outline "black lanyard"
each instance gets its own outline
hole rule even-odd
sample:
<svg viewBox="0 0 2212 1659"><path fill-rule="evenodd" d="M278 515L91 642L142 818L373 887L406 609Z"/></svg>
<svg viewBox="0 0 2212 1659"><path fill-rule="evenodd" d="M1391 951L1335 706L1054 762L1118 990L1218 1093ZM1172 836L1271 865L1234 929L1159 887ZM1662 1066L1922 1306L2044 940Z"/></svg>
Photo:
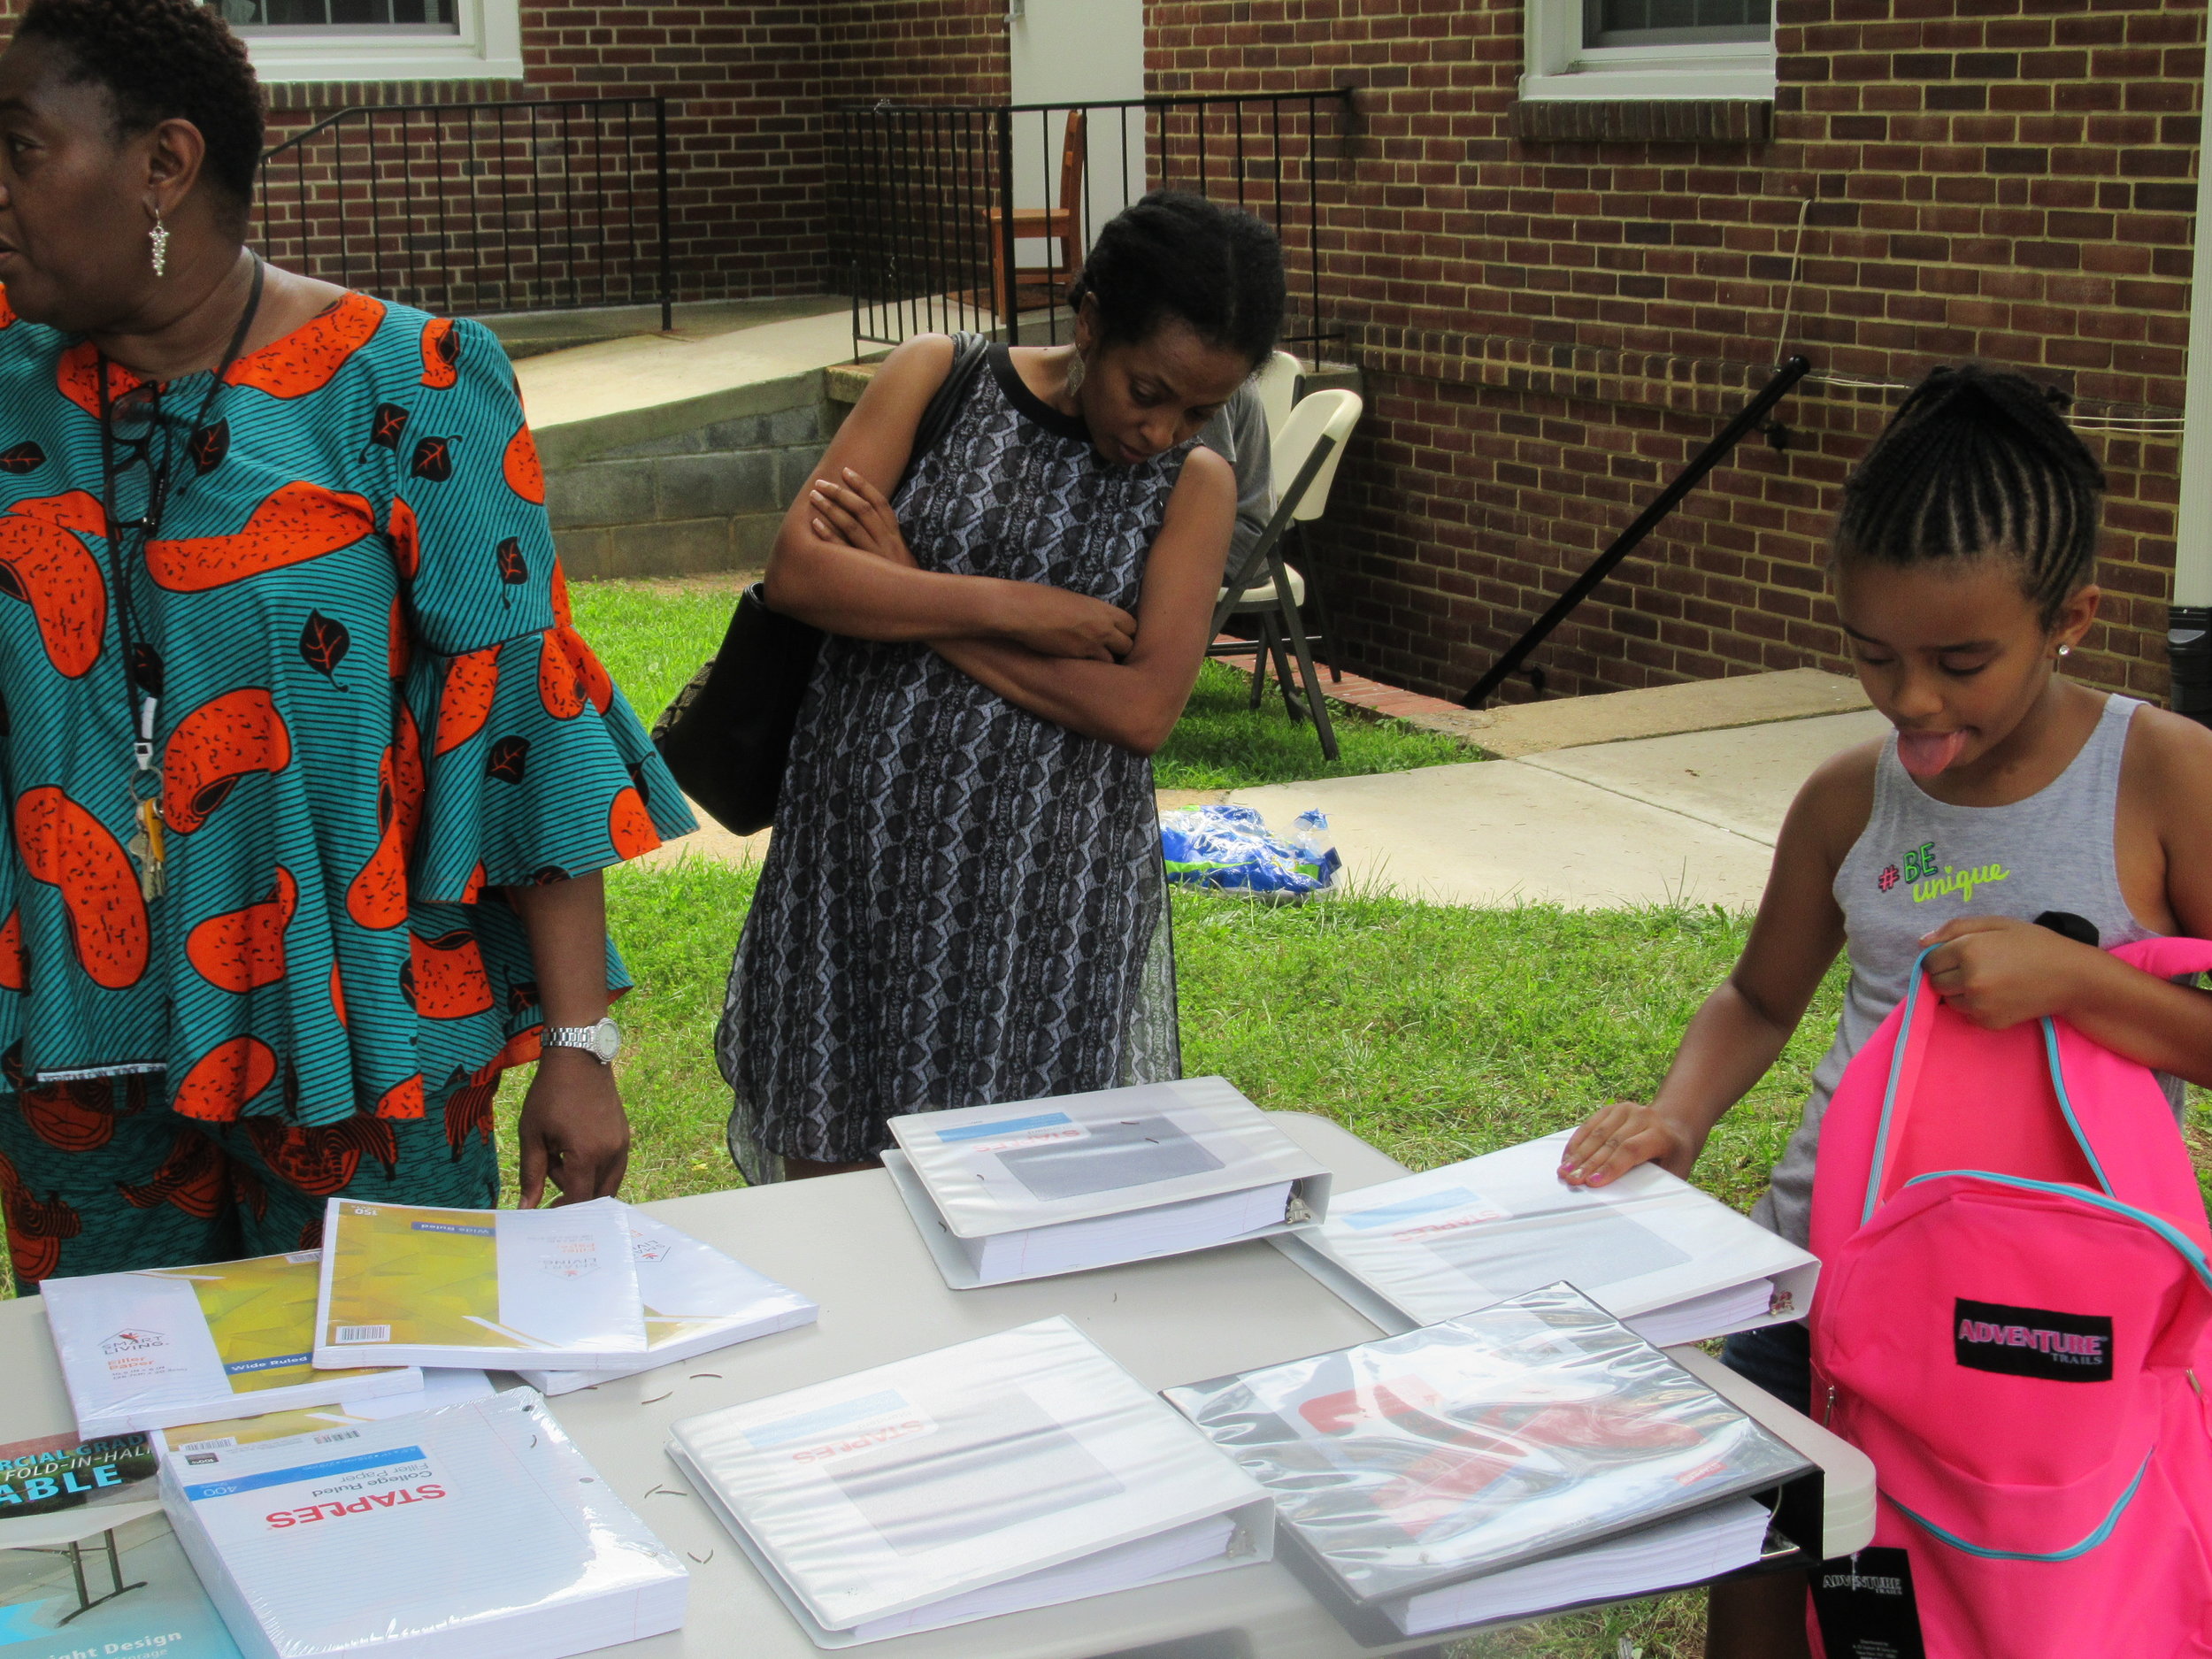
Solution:
<svg viewBox="0 0 2212 1659"><path fill-rule="evenodd" d="M127 699L136 770L143 774L151 767L153 728L159 696L155 687L142 686L142 702L132 693L137 673L133 572L142 561L146 543L157 536L170 497L175 445L161 416L159 383L152 383L148 419L148 505L144 516L127 522L119 517L116 492L118 473L108 359L96 355L103 467L103 507L106 522L111 586L114 593ZM262 299L265 266L256 254L249 298L220 361L214 370L192 430L204 430L229 371L237 362ZM157 463L150 450L157 430L161 439ZM126 545L127 533L136 534L135 545Z"/></svg>

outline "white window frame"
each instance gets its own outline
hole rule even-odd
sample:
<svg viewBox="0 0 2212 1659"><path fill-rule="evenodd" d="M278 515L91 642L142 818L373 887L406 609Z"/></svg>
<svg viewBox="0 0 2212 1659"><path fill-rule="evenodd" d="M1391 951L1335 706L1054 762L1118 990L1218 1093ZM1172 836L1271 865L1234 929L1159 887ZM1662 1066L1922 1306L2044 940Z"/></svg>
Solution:
<svg viewBox="0 0 2212 1659"><path fill-rule="evenodd" d="M1583 47L1583 0L1525 0L1525 65L1518 96L1526 101L1718 100L1772 100L1777 87L1776 58L1771 35L1766 42L1604 48Z"/></svg>
<svg viewBox="0 0 2212 1659"><path fill-rule="evenodd" d="M372 82L459 80L522 80L519 0L457 0L457 30L449 33L311 27L277 30L246 27L238 31L260 80L270 83L344 81Z"/></svg>

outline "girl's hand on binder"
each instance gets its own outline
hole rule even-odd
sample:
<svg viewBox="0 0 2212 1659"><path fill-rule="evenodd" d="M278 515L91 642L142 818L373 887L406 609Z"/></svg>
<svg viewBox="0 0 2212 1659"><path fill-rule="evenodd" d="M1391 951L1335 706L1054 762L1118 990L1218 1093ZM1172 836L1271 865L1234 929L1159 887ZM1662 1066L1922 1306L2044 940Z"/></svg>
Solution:
<svg viewBox="0 0 2212 1659"><path fill-rule="evenodd" d="M1673 1174L1686 1179L1701 1147L1701 1136L1694 1139L1686 1127L1648 1104L1617 1101L1593 1115L1570 1139L1558 1174L1570 1186L1603 1187L1645 1162L1655 1162Z"/></svg>

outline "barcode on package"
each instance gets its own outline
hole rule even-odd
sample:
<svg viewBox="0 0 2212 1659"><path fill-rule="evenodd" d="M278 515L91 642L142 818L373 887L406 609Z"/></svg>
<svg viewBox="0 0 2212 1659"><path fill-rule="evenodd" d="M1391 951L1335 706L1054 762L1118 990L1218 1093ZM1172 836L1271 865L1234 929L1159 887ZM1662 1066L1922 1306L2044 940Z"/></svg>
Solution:
<svg viewBox="0 0 2212 1659"><path fill-rule="evenodd" d="M345 1430L319 1434L314 1437L314 1444L327 1444L360 1438L360 1431L354 1429Z"/></svg>
<svg viewBox="0 0 2212 1659"><path fill-rule="evenodd" d="M391 1338L391 1326L388 1324L373 1325L342 1325L334 1326L331 1340L334 1345L372 1343L388 1343Z"/></svg>

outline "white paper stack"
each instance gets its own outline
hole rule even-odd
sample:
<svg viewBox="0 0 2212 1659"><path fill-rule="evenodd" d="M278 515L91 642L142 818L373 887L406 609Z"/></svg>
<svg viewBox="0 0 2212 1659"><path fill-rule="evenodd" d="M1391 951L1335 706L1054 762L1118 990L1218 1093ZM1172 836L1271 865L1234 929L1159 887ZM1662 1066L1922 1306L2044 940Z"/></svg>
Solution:
<svg viewBox="0 0 2212 1659"><path fill-rule="evenodd" d="M969 1288L1172 1255L1279 1233L1327 1215L1331 1174L1222 1078L1209 1077L1020 1102L902 1116L888 1122L898 1146L884 1161L949 1286Z"/></svg>
<svg viewBox="0 0 2212 1659"><path fill-rule="evenodd" d="M472 1210L372 1203L333 1197L326 1207L313 1359L318 1367L373 1363L511 1369L519 1363L598 1371L634 1371L651 1362L626 1205L611 1199L534 1210Z"/></svg>
<svg viewBox="0 0 2212 1659"><path fill-rule="evenodd" d="M838 1647L1266 1560L1272 1555L1272 1509L1264 1494L1189 1425L1112 1363L1065 1319L1056 1317L841 1379L675 1423L669 1450L816 1644Z"/></svg>
<svg viewBox="0 0 2212 1659"><path fill-rule="evenodd" d="M1563 1283L1401 1336L1167 1392L1167 1397L1274 1495L1295 1565L1360 1639L1359 1619L1383 1620L1403 1634L1445 1628L1439 1618L1496 1604L1530 1611L1529 1596L1560 1590L1560 1606L1594 1597L1567 1566L1479 1589L1470 1582L1678 1519L1736 1497L1776 1487L1811 1468L1795 1451ZM1724 1522L1624 1546L1603 1571L1677 1584L1694 1579L1742 1537Z"/></svg>
<svg viewBox="0 0 2212 1659"><path fill-rule="evenodd" d="M672 1226L623 1205L649 1342L646 1359L622 1370L543 1371L518 1367L519 1376L548 1395L557 1395L812 1322L818 1317L818 1304Z"/></svg>
<svg viewBox="0 0 2212 1659"><path fill-rule="evenodd" d="M1601 1188L1570 1187L1556 1174L1568 1137L1563 1133L1340 1195L1325 1223L1274 1240L1286 1255L1386 1330L1399 1333L1450 1318L1555 1280L1570 1282L1655 1345L1671 1346L1805 1317L1820 1265L1816 1258L1649 1163Z"/></svg>
<svg viewBox="0 0 2212 1659"><path fill-rule="evenodd" d="M289 1440L242 1445L164 1463L161 1491L177 1533L241 1650L250 1659L297 1659L365 1652L418 1659L554 1659L680 1628L689 1579L681 1563L615 1495L575 1448L534 1390L518 1389L492 1398L360 1426L343 1440L307 1448Z"/></svg>
<svg viewBox="0 0 2212 1659"><path fill-rule="evenodd" d="M309 1251L202 1266L51 1279L43 1286L43 1303L81 1436L89 1439L241 1415L359 1401L420 1388L422 1374L402 1362L347 1359L344 1369L316 1370L311 1363L319 1253Z"/></svg>
<svg viewBox="0 0 2212 1659"><path fill-rule="evenodd" d="M252 1417L180 1425L156 1432L151 1438L156 1450L164 1457L181 1457L188 1465L211 1453L242 1445L286 1440L337 1444L351 1440L349 1430L416 1412L490 1398L495 1391L488 1374L477 1370L434 1369L422 1371L423 1385L415 1390L337 1406L297 1409Z"/></svg>

